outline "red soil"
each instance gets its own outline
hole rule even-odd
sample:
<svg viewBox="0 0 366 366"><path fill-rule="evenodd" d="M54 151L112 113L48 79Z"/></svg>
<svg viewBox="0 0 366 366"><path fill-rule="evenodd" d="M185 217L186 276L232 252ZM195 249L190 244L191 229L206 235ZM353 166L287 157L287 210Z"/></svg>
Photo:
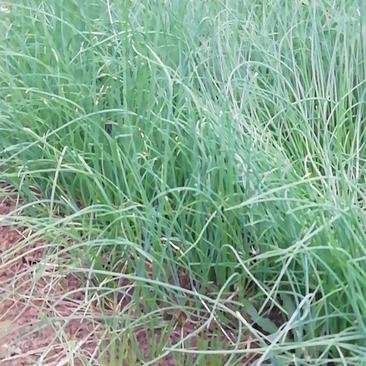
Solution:
<svg viewBox="0 0 366 366"><path fill-rule="evenodd" d="M22 366L39 364L50 365L57 365L82 364L81 359L91 360L97 345L97 331L98 325L92 321L92 310L84 302L84 294L79 289L79 280L71 274L63 275L57 272L56 267L51 265L40 268L39 263L43 256L46 246L45 242L39 241L30 245L26 243L25 238L29 233L25 229L7 226L2 226L1 218L15 210L14 201L7 199L0 202L0 350L0 365L5 366Z"/></svg>

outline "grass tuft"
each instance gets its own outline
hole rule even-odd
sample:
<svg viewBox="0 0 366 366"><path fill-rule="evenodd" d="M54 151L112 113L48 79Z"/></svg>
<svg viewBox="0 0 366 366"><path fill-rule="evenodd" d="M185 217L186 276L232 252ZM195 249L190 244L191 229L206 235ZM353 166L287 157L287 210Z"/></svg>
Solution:
<svg viewBox="0 0 366 366"><path fill-rule="evenodd" d="M366 348L366 245L365 182L366 164L366 10L362 0L329 0L219 1L176 1L98 0L86 1L23 0L16 2L3 2L0 8L0 178L11 184L26 203L25 214L11 219L35 229L69 259L61 266L79 275L85 285L87 301L98 301L106 313L102 321L111 345L105 356L110 364L127 353L127 364L155 364L171 356L176 364L215 365L264 364L291 365L363 365ZM138 332L144 332L148 349L140 350ZM53 240L62 234L65 239L62 246ZM172 335L178 327L181 331L176 340Z"/></svg>

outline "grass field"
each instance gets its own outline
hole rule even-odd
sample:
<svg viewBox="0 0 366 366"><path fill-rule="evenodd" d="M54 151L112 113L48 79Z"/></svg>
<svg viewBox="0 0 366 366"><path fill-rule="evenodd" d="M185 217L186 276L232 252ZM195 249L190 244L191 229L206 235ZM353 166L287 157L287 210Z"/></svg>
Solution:
<svg viewBox="0 0 366 366"><path fill-rule="evenodd" d="M98 320L106 330L101 348L113 356L106 362L101 354L93 361L103 365L119 365L118 354L130 365L156 365L170 353L176 365L366 365L366 3L362 0L160 0L22 0L0 3L0 179L15 187L26 207L13 219L20 225L31 228L50 243L49 255L57 261L57 253L64 253L60 267L79 276L85 288L85 301L97 300L105 308L124 294L129 296L128 303ZM135 331L147 331L147 352L142 352ZM173 342L171 333L181 325L181 333Z"/></svg>

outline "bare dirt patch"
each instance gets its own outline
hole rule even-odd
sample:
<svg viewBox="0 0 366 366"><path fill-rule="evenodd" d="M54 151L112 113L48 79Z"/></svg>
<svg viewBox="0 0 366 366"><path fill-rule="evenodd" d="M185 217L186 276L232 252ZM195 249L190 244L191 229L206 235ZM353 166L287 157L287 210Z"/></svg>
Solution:
<svg viewBox="0 0 366 366"><path fill-rule="evenodd" d="M80 287L79 280L71 274L60 273L54 265L47 266L47 260L42 263L47 245L41 240L35 243L23 244L30 232L20 227L2 226L2 217L11 214L15 208L14 200L8 198L0 200L0 251L1 255L0 268L0 364L4 366L23 366L39 364L47 365L92 364L91 360L95 355L98 343L97 332L99 325L94 322L96 309L91 307L84 299L84 294Z"/></svg>

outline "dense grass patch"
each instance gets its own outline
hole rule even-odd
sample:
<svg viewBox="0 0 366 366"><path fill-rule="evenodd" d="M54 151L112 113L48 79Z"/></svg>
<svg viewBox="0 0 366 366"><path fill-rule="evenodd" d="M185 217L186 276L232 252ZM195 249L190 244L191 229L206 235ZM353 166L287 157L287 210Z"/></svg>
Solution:
<svg viewBox="0 0 366 366"><path fill-rule="evenodd" d="M233 328L238 337L237 344L226 345L228 366L238 362L247 330L255 337L259 364L325 365L331 360L336 364L363 364L366 350L366 215L365 211L366 129L366 10L362 0L195 1L73 0L23 0L2 5L0 16L1 41L0 46L0 175L18 189L26 201L35 203L30 210L72 225L73 239L84 244L70 251L75 258L70 261L101 289L109 286L113 294L120 291L110 279L116 273L125 273L135 287L132 303L145 302L140 311L151 316L138 326L157 327L162 303L191 313L204 311L224 327ZM213 351L225 353L216 342L192 345L192 353ZM273 308L281 315L281 326L273 321ZM182 286L182 274L189 275L190 283ZM190 347L175 346L178 356ZM121 326L121 320L111 323L112 330ZM125 339L116 330L115 339Z"/></svg>

